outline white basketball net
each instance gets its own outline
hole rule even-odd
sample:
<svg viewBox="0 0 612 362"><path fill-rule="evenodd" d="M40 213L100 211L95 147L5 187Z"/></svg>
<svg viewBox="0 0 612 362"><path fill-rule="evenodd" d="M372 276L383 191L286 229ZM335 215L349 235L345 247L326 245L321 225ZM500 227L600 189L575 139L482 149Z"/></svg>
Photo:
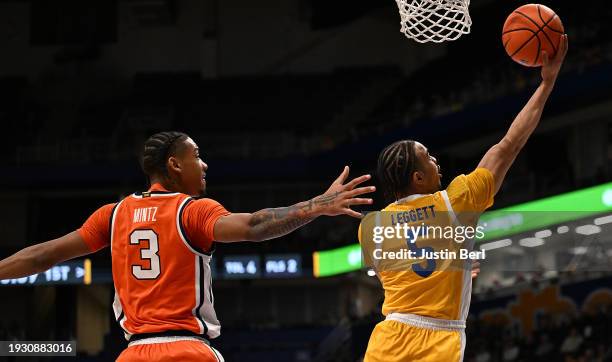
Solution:
<svg viewBox="0 0 612 362"><path fill-rule="evenodd" d="M472 23L468 9L470 0L396 0L399 9L401 20L401 31L409 38L421 43L432 42L440 43L445 41L456 40L463 34L468 34Z"/></svg>

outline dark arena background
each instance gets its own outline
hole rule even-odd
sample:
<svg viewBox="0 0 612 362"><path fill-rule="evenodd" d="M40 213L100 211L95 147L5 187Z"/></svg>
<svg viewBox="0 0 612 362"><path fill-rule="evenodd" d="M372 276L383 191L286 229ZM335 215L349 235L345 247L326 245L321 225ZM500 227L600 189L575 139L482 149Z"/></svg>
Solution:
<svg viewBox="0 0 612 362"><path fill-rule="evenodd" d="M539 69L520 66L506 55L500 38L504 18L523 2L476 0L470 5L473 32L449 43L422 45L401 35L397 6L393 1L303 0L222 1L218 0L17 0L0 2L0 125L2 129L0 183L0 260L30 245L73 232L98 207L149 187L137 160L144 140L157 131L172 130L187 132L199 145L207 170L208 195L236 213L288 205L322 194L346 163L354 176L375 171L377 155L385 145L405 137L426 143L443 168L443 188L456 175L472 171L488 148L499 140L540 81ZM480 243L489 254L474 285L464 361L612 361L612 48L612 7L603 0L580 2L561 0L544 2L560 15L569 38L569 52L539 126L510 171L491 210L517 206L523 209L496 221L512 220L497 239ZM357 238L358 220L346 217L323 217L286 236L263 243L219 244L213 258L214 303L223 331L212 343L229 361L361 361L373 326L383 319L380 308L383 298L381 284L362 267ZM0 357L3 361L113 361L127 345L112 312L113 292L109 249L66 263L33 277L0 282L0 341L77 341L77 357ZM536 225L528 223L530 202L548 202L546 211L560 216ZM569 218L561 216L575 207L589 211ZM379 192L375 204L360 211L385 207Z"/></svg>

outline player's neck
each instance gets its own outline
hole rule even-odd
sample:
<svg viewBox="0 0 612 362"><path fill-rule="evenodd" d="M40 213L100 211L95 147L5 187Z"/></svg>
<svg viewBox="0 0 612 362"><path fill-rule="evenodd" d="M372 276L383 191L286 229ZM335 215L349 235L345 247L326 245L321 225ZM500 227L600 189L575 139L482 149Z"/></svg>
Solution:
<svg viewBox="0 0 612 362"><path fill-rule="evenodd" d="M152 177L150 180L151 187L152 186L156 184L160 185L161 187L168 191L183 192L179 188L177 184L166 178L156 177Z"/></svg>
<svg viewBox="0 0 612 362"><path fill-rule="evenodd" d="M411 187L410 189L397 195L396 198L398 200L402 199L407 198L413 195L422 195L431 194L435 192L428 189L416 187Z"/></svg>

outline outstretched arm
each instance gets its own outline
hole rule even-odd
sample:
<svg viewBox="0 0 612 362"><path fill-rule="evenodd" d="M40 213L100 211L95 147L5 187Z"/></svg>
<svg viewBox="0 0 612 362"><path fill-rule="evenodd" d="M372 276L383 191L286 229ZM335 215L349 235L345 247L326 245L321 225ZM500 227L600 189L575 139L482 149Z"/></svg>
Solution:
<svg viewBox="0 0 612 362"><path fill-rule="evenodd" d="M539 123L546 102L553 88L560 69L568 49L568 40L567 35L563 35L561 40L559 49L554 59L550 60L545 52L542 53L543 65L541 70L542 82L530 99L512 123L508 131L501 141L490 149L485 155L478 166L488 169L493 175L495 182L495 194L498 191L508 170L523 147Z"/></svg>
<svg viewBox="0 0 612 362"><path fill-rule="evenodd" d="M473 279L477 277L479 275L480 271L480 262L476 260L473 260L471 264L471 278Z"/></svg>
<svg viewBox="0 0 612 362"><path fill-rule="evenodd" d="M372 198L358 198L357 196L376 191L374 186L355 188L360 184L370 179L370 175L364 175L356 178L344 185L349 173L349 169L347 165L339 176L325 193L310 200L301 202L288 207L272 208L265 209L252 213L244 213L232 214L219 218L214 227L215 241L222 242L249 241L261 241L283 236L310 222L319 216L325 215L332 216L345 214L358 218L362 215L349 207L355 205L372 204Z"/></svg>
<svg viewBox="0 0 612 362"><path fill-rule="evenodd" d="M64 236L25 248L0 262L0 280L5 279L19 278L42 272L47 270L57 263L91 253L91 251L80 235L76 230Z"/></svg>

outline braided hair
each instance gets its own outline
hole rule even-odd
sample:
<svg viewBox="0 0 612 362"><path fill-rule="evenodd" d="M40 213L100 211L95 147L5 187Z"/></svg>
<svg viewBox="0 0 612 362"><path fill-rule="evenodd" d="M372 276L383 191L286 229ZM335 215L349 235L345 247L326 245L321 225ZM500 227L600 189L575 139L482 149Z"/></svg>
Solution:
<svg viewBox="0 0 612 362"><path fill-rule="evenodd" d="M154 176L168 176L168 172L166 166L167 161L169 157L175 155L178 150L179 145L186 139L190 137L186 134L181 132L169 131L167 132L160 132L153 135L144 143L142 158L142 168L145 174L150 178Z"/></svg>
<svg viewBox="0 0 612 362"><path fill-rule="evenodd" d="M386 201L391 202L397 200L406 192L411 185L412 178L412 174L418 170L418 163L415 153L415 141L411 140L400 140L386 147L379 155L377 165L377 177L383 191Z"/></svg>

